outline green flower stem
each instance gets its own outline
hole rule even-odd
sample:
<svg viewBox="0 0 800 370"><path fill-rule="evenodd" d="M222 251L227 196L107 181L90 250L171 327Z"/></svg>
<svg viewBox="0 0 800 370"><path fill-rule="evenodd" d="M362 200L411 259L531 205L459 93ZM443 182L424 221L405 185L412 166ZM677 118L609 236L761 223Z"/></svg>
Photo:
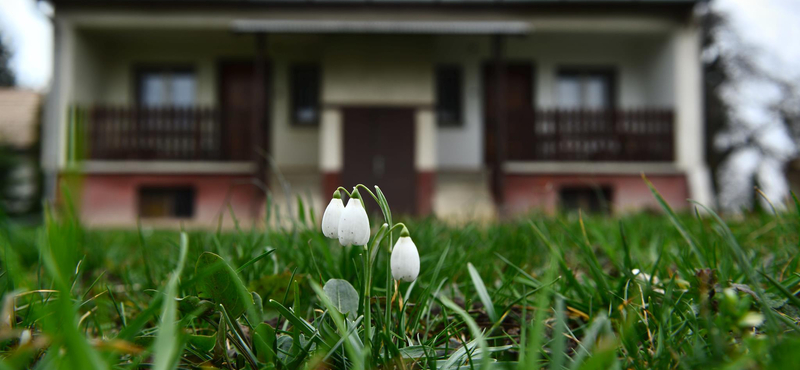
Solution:
<svg viewBox="0 0 800 370"><path fill-rule="evenodd" d="M372 337L371 308L371 293L373 269L373 250L376 250L376 245L379 245L388 227L388 224L384 223L379 230L372 242L368 244L365 259L365 278L364 307L365 329L366 333L365 337L367 338L366 342L371 343Z"/></svg>
<svg viewBox="0 0 800 370"><path fill-rule="evenodd" d="M385 333L390 340L394 343L394 336L389 335L389 329L391 321L391 316L392 306L391 302L393 283L392 285L393 279L391 271L391 260L390 256L392 251L392 236L391 234L394 229L398 227L407 228L403 223L396 223L388 232L391 237L387 246L388 256L386 260L386 274L387 272L386 281L386 299L385 322Z"/></svg>
<svg viewBox="0 0 800 370"><path fill-rule="evenodd" d="M381 203L377 196L368 188L364 185L363 184L359 184L355 186L355 188L359 188L359 187L366 191L376 202L377 203L380 205ZM384 221L388 222L391 220L386 220Z"/></svg>
<svg viewBox="0 0 800 370"><path fill-rule="evenodd" d="M351 193L345 188L340 186L336 189L344 192L345 192L345 195L346 193L348 197L351 197Z"/></svg>
<svg viewBox="0 0 800 370"><path fill-rule="evenodd" d="M385 319L385 323L384 328L386 336L394 343L394 337L389 333L390 329L391 321L391 298L393 285L392 282L393 279L391 271L391 259L390 257L386 259L386 268L387 272L386 281L386 298ZM389 251L391 248L391 240L389 246Z"/></svg>

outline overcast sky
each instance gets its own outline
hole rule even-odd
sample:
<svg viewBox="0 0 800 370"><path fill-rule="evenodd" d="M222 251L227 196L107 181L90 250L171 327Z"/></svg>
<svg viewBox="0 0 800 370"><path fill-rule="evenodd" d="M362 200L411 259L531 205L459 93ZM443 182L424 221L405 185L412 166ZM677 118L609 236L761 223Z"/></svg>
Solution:
<svg viewBox="0 0 800 370"><path fill-rule="evenodd" d="M48 7L44 5L40 6L35 0L0 0L0 34L4 43L12 52L11 67L16 73L18 84L26 88L43 89L48 85L52 71L52 28L48 15Z"/></svg>
<svg viewBox="0 0 800 370"><path fill-rule="evenodd" d="M714 0L711 5L715 10L727 16L739 37L744 42L758 51L753 56L758 64L765 70L771 70L781 74L788 80L793 80L800 84L800 0Z"/></svg>
<svg viewBox="0 0 800 370"><path fill-rule="evenodd" d="M800 80L800 13L800 0L715 0L711 3L715 9L728 15L735 25L744 41L761 50L757 55L758 63ZM45 89L50 80L52 67L52 27L48 17L49 7L38 5L35 0L0 0L0 35L13 52L12 67L17 74L18 83L24 87L36 89Z"/></svg>

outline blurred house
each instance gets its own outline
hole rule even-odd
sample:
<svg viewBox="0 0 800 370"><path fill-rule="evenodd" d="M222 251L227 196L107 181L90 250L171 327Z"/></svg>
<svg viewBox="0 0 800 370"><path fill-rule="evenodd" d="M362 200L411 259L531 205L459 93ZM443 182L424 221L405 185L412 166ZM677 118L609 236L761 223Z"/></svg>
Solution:
<svg viewBox="0 0 800 370"><path fill-rule="evenodd" d="M704 136L699 28L693 19L694 0L650 1L603 0L589 1L420 1L136 0L55 0L55 78L48 104L45 155L50 196L55 198L57 182L67 170L83 173L82 215L89 223L99 225L131 225L139 216L151 219L185 219L212 224L228 202L241 218L263 213L263 192L253 183L265 182L277 204L286 204L286 188L312 201L319 214L337 185L380 184L396 213L433 214L443 217L487 217L499 212L515 213L537 208L553 210L560 206L623 211L656 205L640 176L643 171L674 207L685 207L687 198L710 202L710 179L703 155Z"/></svg>
<svg viewBox="0 0 800 370"><path fill-rule="evenodd" d="M35 161L38 156L38 136L40 123L42 98L40 94L33 91L7 87L2 87L0 91L0 208L4 213L21 214L30 212L37 208L39 204L38 166Z"/></svg>

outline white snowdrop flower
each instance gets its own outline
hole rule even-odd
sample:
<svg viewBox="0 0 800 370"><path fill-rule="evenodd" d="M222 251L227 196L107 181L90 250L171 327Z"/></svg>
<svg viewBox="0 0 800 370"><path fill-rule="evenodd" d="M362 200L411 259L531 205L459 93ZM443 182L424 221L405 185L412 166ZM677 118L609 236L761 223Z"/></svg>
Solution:
<svg viewBox="0 0 800 370"><path fill-rule="evenodd" d="M636 278L636 279L640 280L644 282L648 282L651 281L651 275L645 273L638 269L635 268L631 270L632 276L633 274ZM652 283L658 285L656 284L660 284L660 280L656 277L652 279Z"/></svg>
<svg viewBox="0 0 800 370"><path fill-rule="evenodd" d="M363 205L361 197L357 190L353 190L346 206L342 212L338 224L338 236L340 244L344 246L355 245L365 246L369 240L370 234L369 220Z"/></svg>
<svg viewBox="0 0 800 370"><path fill-rule="evenodd" d="M326 208L322 218L321 228L323 233L326 237L336 239L339 235L338 231L339 227L339 221L344 207L339 190L337 190L333 193L333 197Z"/></svg>
<svg viewBox="0 0 800 370"><path fill-rule="evenodd" d="M394 279L400 281L412 282L418 277L420 266L420 261L418 251L416 246L410 237L407 228L404 226L401 232L400 237L394 246L391 255L391 271Z"/></svg>
<svg viewBox="0 0 800 370"><path fill-rule="evenodd" d="M31 341L32 337L31 331L28 329L26 329L21 332L19 339L19 344L20 346L28 344Z"/></svg>

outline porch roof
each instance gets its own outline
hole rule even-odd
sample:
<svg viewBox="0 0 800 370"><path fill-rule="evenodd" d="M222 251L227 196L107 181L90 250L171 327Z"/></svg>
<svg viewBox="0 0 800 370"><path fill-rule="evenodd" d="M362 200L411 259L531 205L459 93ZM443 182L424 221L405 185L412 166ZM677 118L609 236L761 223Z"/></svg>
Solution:
<svg viewBox="0 0 800 370"><path fill-rule="evenodd" d="M61 4L68 3L145 3L149 4L162 3L224 3L228 4L235 3L299 3L308 4L313 3L322 4L341 3L345 4L374 3L374 0L51 0L55 3ZM705 2L710 0L515 0L514 3L561 3L583 5L589 4L632 3L667 4L680 4ZM494 4L501 5L508 2L501 0L449 0L445 1L439 0L380 0L379 3L419 4L430 3L435 3L439 5L469 3L476 4Z"/></svg>
<svg viewBox="0 0 800 370"><path fill-rule="evenodd" d="M532 31L532 27L528 22L518 21L372 21L338 20L271 20L239 19L232 22L233 31L247 33L329 33L414 34L448 34L481 35L497 34L512 35L523 35Z"/></svg>

